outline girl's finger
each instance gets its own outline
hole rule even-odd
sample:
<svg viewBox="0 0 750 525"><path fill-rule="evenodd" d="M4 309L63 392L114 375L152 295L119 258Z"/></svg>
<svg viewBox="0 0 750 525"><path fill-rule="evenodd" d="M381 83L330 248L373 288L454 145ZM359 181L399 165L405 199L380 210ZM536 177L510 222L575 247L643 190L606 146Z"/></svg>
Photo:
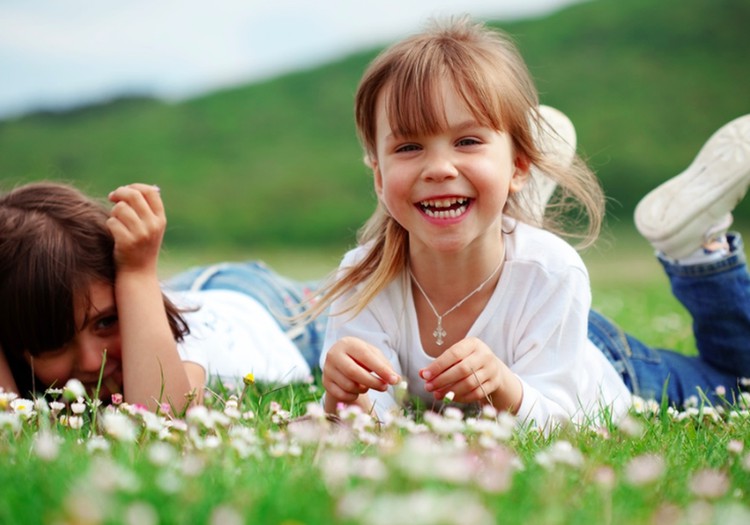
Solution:
<svg viewBox="0 0 750 525"><path fill-rule="evenodd" d="M114 205L110 213L110 218L116 220L127 231L134 233L140 230L142 225L142 219L133 207L129 204L121 200Z"/></svg>
<svg viewBox="0 0 750 525"><path fill-rule="evenodd" d="M325 374L328 383L334 385L334 384L343 390L350 393L362 393L367 390L367 387L354 380L350 377L336 369L332 370L327 370Z"/></svg>
<svg viewBox="0 0 750 525"><path fill-rule="evenodd" d="M361 383L368 385L372 383L373 378L381 383L396 384L400 381L400 377L394 371L391 364L381 351L371 345L360 339L354 338L346 338L338 342L332 349L337 348L338 351L348 356L350 370L354 371L353 364L361 371L365 371L366 375L359 375L365 380Z"/></svg>
<svg viewBox="0 0 750 525"><path fill-rule="evenodd" d="M348 390L341 388L337 383L332 383L327 385L326 386L326 393L337 400L346 403L351 403L356 401L359 395L359 394L347 391Z"/></svg>
<svg viewBox="0 0 750 525"><path fill-rule="evenodd" d="M379 374L375 375L372 370L373 367L365 363L361 363L352 358L348 363L343 363L339 370L342 375L352 382L370 389L375 389L383 392L387 387L386 383Z"/></svg>
<svg viewBox="0 0 750 525"><path fill-rule="evenodd" d="M120 220L115 217L110 217L106 220L106 224L116 242L118 242L126 237L130 236L130 231Z"/></svg>
<svg viewBox="0 0 750 525"><path fill-rule="evenodd" d="M444 397L447 392L450 391L454 392L457 399L461 400L467 396L471 396L472 392L476 391L477 389L482 390L485 380L484 374L483 374L481 369L464 377L454 383L436 390L434 394Z"/></svg>
<svg viewBox="0 0 750 525"><path fill-rule="evenodd" d="M486 368L491 360L497 359L492 355L483 354L481 351L472 351L462 359L454 362L452 366L430 380L426 380L425 387L427 390L432 392L453 390L456 394L469 392L487 379L487 372ZM427 374L422 374L423 378Z"/></svg>
<svg viewBox="0 0 750 525"><path fill-rule="evenodd" d="M459 362L463 360L466 355L471 351L469 341L465 339L455 344L444 352L429 365L420 371L420 377L426 381L429 381L443 374L448 370L452 368Z"/></svg>
<svg viewBox="0 0 750 525"><path fill-rule="evenodd" d="M400 379L399 375L395 373L390 362L384 357L380 351L377 351L366 354L366 360L358 363L361 367L369 372L367 377L373 379L383 386L384 391L387 384L394 385L399 383Z"/></svg>
<svg viewBox="0 0 750 525"><path fill-rule="evenodd" d="M460 381L472 372L464 361L452 361L447 364L436 367L431 366L424 369L420 372L420 376L425 380L425 387L430 391L445 389ZM439 372L434 372L436 370Z"/></svg>
<svg viewBox="0 0 750 525"><path fill-rule="evenodd" d="M136 183L118 188L109 194L109 200L116 203L122 201L124 201L131 205L141 217L146 217L152 215L160 216L164 214L164 209L158 186Z"/></svg>
<svg viewBox="0 0 750 525"><path fill-rule="evenodd" d="M160 188L154 185L140 184L135 184L134 187L139 190L147 202L153 213L157 215L162 215L164 212L164 208Z"/></svg>

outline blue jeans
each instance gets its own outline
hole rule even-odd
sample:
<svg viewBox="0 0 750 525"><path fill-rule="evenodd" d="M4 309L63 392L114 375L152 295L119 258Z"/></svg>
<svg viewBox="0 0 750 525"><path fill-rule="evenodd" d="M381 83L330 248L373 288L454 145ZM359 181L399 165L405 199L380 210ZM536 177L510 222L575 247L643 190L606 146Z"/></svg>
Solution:
<svg viewBox="0 0 750 525"><path fill-rule="evenodd" d="M694 265L679 265L659 258L669 278L673 293L692 316L694 335L698 352L698 356L688 356L669 350L651 348L622 330L599 313L592 311L589 318L589 337L608 358L633 393L643 398L661 400L664 392L670 404L683 405L688 397L704 395L711 403L720 404L723 399L715 394L718 386L726 388L725 399L734 400L741 389L740 379L750 377L750 283L742 241L739 234L729 234L730 254L720 261Z"/></svg>
<svg viewBox="0 0 750 525"><path fill-rule="evenodd" d="M303 301L310 298L318 284L314 282L298 282L279 275L259 261L221 263L210 266L192 268L169 279L165 284L166 289L177 291L223 289L241 292L253 298L266 308L276 320L279 326L298 348L301 354L312 369L318 368L326 321L325 315L319 316L314 320L306 324L295 323L291 318L303 312Z"/></svg>

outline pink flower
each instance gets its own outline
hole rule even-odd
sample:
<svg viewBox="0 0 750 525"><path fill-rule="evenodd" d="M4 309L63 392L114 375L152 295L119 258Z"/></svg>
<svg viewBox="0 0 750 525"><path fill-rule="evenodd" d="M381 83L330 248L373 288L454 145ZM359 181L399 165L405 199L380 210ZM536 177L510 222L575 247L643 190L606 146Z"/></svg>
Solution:
<svg viewBox="0 0 750 525"><path fill-rule="evenodd" d="M645 485L654 482L660 478L664 472L666 467L664 459L660 456L655 454L646 454L632 458L625 467L625 478L630 484L638 486Z"/></svg>
<svg viewBox="0 0 750 525"><path fill-rule="evenodd" d="M724 472L714 469L707 469L697 471L690 479L689 486L692 493L699 498L712 499L718 498L724 495L728 492L730 484L728 476Z"/></svg>
<svg viewBox="0 0 750 525"><path fill-rule="evenodd" d="M677 525L685 523L684 516L684 512L677 505L670 503L664 503L659 507L657 508L651 520L651 523L663 525Z"/></svg>
<svg viewBox="0 0 750 525"><path fill-rule="evenodd" d="M727 444L727 448L730 453L739 454L743 452L744 446L743 442L735 439L731 439Z"/></svg>
<svg viewBox="0 0 750 525"><path fill-rule="evenodd" d="M116 406L121 404L123 401L123 395L120 393L113 393L111 396L111 403Z"/></svg>
<svg viewBox="0 0 750 525"><path fill-rule="evenodd" d="M616 483L616 475L614 471L611 467L607 466L601 466L596 469L593 473L593 480L597 485L606 490L612 490Z"/></svg>

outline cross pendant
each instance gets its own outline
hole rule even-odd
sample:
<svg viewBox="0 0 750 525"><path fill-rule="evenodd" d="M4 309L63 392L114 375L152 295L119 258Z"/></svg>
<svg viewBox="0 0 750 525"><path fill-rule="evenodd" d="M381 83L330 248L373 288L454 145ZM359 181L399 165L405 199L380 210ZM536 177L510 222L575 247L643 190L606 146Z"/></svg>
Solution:
<svg viewBox="0 0 750 525"><path fill-rule="evenodd" d="M436 328L432 335L436 338L436 345L441 346L444 342L444 337L448 334L442 327L442 318L438 316L438 323Z"/></svg>

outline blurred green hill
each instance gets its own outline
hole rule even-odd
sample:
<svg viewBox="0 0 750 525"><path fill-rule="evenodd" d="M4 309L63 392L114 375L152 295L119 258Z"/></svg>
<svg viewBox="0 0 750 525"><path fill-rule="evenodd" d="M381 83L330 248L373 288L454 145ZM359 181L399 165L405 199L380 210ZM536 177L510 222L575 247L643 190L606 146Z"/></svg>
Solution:
<svg viewBox="0 0 750 525"><path fill-rule="evenodd" d="M174 104L134 97L60 113L41 113L0 123L0 172L5 189L15 183L46 178L74 182L87 191L102 195L121 184L138 180L160 185L170 215L166 243L191 247L351 244L356 230L373 210L374 197L355 134L352 113L353 96L360 75L378 50L372 50L320 67ZM707 137L723 123L750 110L750 0L597 0L576 5L540 19L494 23L514 36L539 86L541 101L564 110L577 126L579 150L597 171L610 198L610 223L630 226L633 207L641 195L688 164ZM738 219L750 219L750 206L739 207Z"/></svg>

